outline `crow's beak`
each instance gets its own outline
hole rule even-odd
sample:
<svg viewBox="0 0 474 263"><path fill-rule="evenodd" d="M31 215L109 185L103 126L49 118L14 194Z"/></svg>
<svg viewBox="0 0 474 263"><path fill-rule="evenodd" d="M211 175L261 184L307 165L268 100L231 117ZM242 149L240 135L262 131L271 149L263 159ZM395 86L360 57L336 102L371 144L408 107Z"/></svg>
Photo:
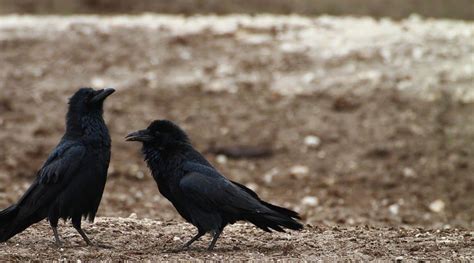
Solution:
<svg viewBox="0 0 474 263"><path fill-rule="evenodd" d="M100 102L104 100L110 95L115 92L115 89L109 88L105 89L104 89L97 91L97 94L89 101L92 103Z"/></svg>
<svg viewBox="0 0 474 263"><path fill-rule="evenodd" d="M153 138L154 137L149 134L148 130L138 130L140 131L133 132L129 134L125 137L126 141L139 141L144 142L151 141Z"/></svg>

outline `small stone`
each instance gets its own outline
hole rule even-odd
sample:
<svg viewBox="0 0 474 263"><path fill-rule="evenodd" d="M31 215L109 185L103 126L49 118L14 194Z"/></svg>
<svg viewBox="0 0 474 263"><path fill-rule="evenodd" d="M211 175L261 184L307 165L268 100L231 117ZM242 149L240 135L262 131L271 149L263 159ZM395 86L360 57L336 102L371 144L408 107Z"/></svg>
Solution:
<svg viewBox="0 0 474 263"><path fill-rule="evenodd" d="M296 165L290 168L290 173L294 175L304 175L308 174L309 170L310 169L306 166L302 165Z"/></svg>
<svg viewBox="0 0 474 263"><path fill-rule="evenodd" d="M230 129L227 127L221 127L220 130L219 130L222 135L227 135L229 133Z"/></svg>
<svg viewBox="0 0 474 263"><path fill-rule="evenodd" d="M219 155L216 157L216 161L220 164L224 164L227 163L227 157L224 155Z"/></svg>
<svg viewBox="0 0 474 263"><path fill-rule="evenodd" d="M415 177L416 177L416 173L415 172L412 168L406 167L403 169L403 173L404 177L410 178Z"/></svg>
<svg viewBox="0 0 474 263"><path fill-rule="evenodd" d="M401 262L403 260L403 256L398 256L400 257L396 257L395 260L397 262Z"/></svg>
<svg viewBox="0 0 474 263"><path fill-rule="evenodd" d="M305 205L309 206L313 206L313 207L318 205L319 201L317 197L313 196L307 196L302 199L302 204Z"/></svg>
<svg viewBox="0 0 474 263"><path fill-rule="evenodd" d="M143 177L145 176L143 171L137 171L136 175L135 173L136 177L136 178L141 179L145 178Z"/></svg>
<svg viewBox="0 0 474 263"><path fill-rule="evenodd" d="M445 202L439 199L434 201L429 205L429 209L434 212L437 213L439 213L443 211L445 207Z"/></svg>
<svg viewBox="0 0 474 263"><path fill-rule="evenodd" d="M91 79L92 86L97 87L105 87L105 80L99 77L95 77Z"/></svg>
<svg viewBox="0 0 474 263"><path fill-rule="evenodd" d="M137 219L137 214L135 213L131 213L128 218L133 219Z"/></svg>
<svg viewBox="0 0 474 263"><path fill-rule="evenodd" d="M400 206L397 204L393 204L388 207L389 212L393 215L398 215Z"/></svg>
<svg viewBox="0 0 474 263"><path fill-rule="evenodd" d="M309 72L303 75L303 82L307 83L308 84L314 81L315 77L314 73Z"/></svg>
<svg viewBox="0 0 474 263"><path fill-rule="evenodd" d="M355 224L355 220L353 218L349 218L348 217L347 222L349 225L354 225Z"/></svg>
<svg viewBox="0 0 474 263"><path fill-rule="evenodd" d="M319 146L321 142L320 138L316 136L312 135L304 137L304 141L305 145L312 148L315 148Z"/></svg>
<svg viewBox="0 0 474 263"><path fill-rule="evenodd" d="M178 241L182 239L176 236L174 238L173 236L173 241Z"/></svg>
<svg viewBox="0 0 474 263"><path fill-rule="evenodd" d="M273 177L279 173L279 170L276 168L274 168L272 169L266 173L264 174L263 178L265 182L265 183L270 184L272 182L273 178Z"/></svg>
<svg viewBox="0 0 474 263"><path fill-rule="evenodd" d="M265 174L263 178L266 184L270 184L272 182L273 178L273 174Z"/></svg>

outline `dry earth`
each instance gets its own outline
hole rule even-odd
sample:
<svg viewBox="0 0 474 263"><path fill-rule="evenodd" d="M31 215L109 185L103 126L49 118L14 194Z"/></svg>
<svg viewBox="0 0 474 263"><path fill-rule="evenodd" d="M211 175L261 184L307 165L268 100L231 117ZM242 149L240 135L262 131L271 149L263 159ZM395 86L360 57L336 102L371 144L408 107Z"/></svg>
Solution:
<svg viewBox="0 0 474 263"><path fill-rule="evenodd" d="M377 259L390 260L430 260L439 259L474 260L474 232L452 229L437 230L429 229L373 227L367 226L348 227L306 226L306 230L296 233L264 233L247 224L236 224L227 228L217 244L215 251L209 252L205 249L210 241L209 235L197 242L187 251L176 252L176 248L192 237L194 229L190 225L173 221L158 221L147 219L140 220L127 218L99 218L95 224L87 227L89 233L93 236L96 243L107 248L85 246L84 242L71 226L60 229L66 243L60 249L54 244L50 228L46 223L38 224L4 244L0 244L0 258L7 261L22 261L38 259L64 261L74 261L109 260L113 261L126 260L138 261L143 260L159 261L168 260L243 260L247 259L262 260L294 260L298 259L310 261L321 260L329 261L338 260L361 260L365 261Z"/></svg>
<svg viewBox="0 0 474 263"><path fill-rule="evenodd" d="M73 258L96 259L131 259L176 257L215 258L250 258L269 259L273 257L391 259L400 256L419 259L472 257L472 232L474 228L474 47L474 24L470 22L423 19L416 16L397 22L386 19L318 17L313 19L295 16L202 16L190 17L145 15L108 17L80 16L60 17L0 16L0 208L15 202L33 179L36 171L61 136L67 99L78 86L113 86L119 91L107 101L105 115L113 140L113 151L108 182L98 216L108 217L87 228L96 239L115 245L115 249L75 248L56 249L51 244L50 232L42 224L0 246L0 253L16 260ZM235 226L227 230L215 255L202 252L203 244L197 250L178 255L164 252L191 236L170 205L159 193L141 158L138 144L124 143L123 138L128 132L145 127L152 119L169 118L183 125L196 145L225 175L254 189L265 199L296 209L311 226L301 233L262 235L251 227ZM211 153L217 148L239 148L251 146L273 153L263 158L232 158L231 153L218 155ZM162 221L118 219L112 217L127 217L132 213ZM64 230L71 247L80 245L79 239L69 230Z"/></svg>

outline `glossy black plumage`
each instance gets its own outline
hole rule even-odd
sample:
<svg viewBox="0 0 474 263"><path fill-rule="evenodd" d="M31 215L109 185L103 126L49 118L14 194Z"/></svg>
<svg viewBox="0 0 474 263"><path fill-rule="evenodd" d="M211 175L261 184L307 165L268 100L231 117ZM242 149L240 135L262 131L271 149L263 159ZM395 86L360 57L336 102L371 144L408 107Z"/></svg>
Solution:
<svg viewBox="0 0 474 263"><path fill-rule="evenodd" d="M146 129L129 134L126 138L130 141L143 141L143 154L161 193L173 204L181 216L198 228L198 234L182 247L186 248L207 232L213 233L213 239L208 249L212 249L225 226L240 220L245 220L268 232L272 230L282 231L286 228L297 230L301 229L302 225L294 219L300 219L297 213L288 209L270 204L261 200L255 192L240 184L229 180L220 174L199 152L194 149L185 133L176 125L168 120L155 121Z"/></svg>
<svg viewBox="0 0 474 263"><path fill-rule="evenodd" d="M66 132L39 171L33 183L17 203L0 212L0 242L4 242L33 224L47 218L53 228L56 244L60 244L57 228L58 221L61 217L66 220L71 219L73 225L90 246L91 242L81 228L81 219L85 217L93 221L99 206L106 181L110 155L111 142L108 130L102 117L103 111L103 102L107 96L113 93L114 89L96 90L89 88L81 88L69 99L69 108L66 117Z"/></svg>

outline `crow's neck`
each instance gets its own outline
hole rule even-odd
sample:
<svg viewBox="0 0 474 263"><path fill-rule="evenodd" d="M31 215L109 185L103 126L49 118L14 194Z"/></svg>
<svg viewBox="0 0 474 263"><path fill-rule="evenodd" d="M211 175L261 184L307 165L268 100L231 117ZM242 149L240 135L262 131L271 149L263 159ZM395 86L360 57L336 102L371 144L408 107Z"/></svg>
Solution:
<svg viewBox="0 0 474 263"><path fill-rule="evenodd" d="M148 166L152 172L155 179L161 179L166 178L166 174L173 174L169 172L179 169L179 168L186 159L187 148L192 147L185 144L180 144L172 147L156 148L158 147L144 145L142 149L142 153L143 153Z"/></svg>
<svg viewBox="0 0 474 263"><path fill-rule="evenodd" d="M90 113L86 115L82 115L68 114L66 124L66 136L69 138L79 138L87 140L99 140L106 145L110 145L110 139L107 127L104 121L100 112L96 113Z"/></svg>

